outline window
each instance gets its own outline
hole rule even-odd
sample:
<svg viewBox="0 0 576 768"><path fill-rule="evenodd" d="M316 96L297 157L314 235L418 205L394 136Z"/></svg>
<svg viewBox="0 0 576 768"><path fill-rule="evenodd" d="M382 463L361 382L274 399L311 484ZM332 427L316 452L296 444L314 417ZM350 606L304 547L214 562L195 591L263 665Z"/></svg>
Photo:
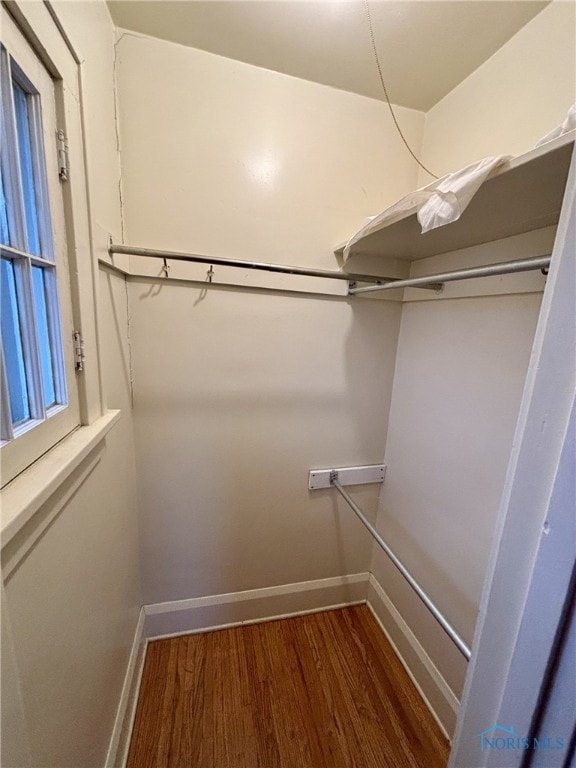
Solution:
<svg viewBox="0 0 576 768"><path fill-rule="evenodd" d="M78 424L78 409L73 370L71 313L64 230L63 200L58 177L54 83L30 47L15 28L1 44L0 185L0 248L1 252L0 295L1 334L0 371L2 461L2 484L6 482L31 463Z"/></svg>

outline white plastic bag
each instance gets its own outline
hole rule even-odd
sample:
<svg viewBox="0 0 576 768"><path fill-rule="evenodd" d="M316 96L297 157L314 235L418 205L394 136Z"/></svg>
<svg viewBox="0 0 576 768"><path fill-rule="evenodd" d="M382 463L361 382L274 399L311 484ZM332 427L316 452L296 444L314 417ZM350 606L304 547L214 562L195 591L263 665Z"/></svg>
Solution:
<svg viewBox="0 0 576 768"><path fill-rule="evenodd" d="M551 131L538 141L535 147L538 147L572 130L576 129L576 104L571 106L563 123Z"/></svg>

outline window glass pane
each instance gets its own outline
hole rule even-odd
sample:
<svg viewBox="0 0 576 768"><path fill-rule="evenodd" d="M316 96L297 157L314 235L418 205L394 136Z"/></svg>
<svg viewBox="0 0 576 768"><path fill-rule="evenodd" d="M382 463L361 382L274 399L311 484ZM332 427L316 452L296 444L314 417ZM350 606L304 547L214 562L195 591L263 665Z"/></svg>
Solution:
<svg viewBox="0 0 576 768"><path fill-rule="evenodd" d="M30 134L27 93L14 81L13 87L21 171L28 240L28 252L37 255L41 255L34 185L31 142Z"/></svg>
<svg viewBox="0 0 576 768"><path fill-rule="evenodd" d="M34 300L40 357L45 407L49 407L56 402L51 348L50 343L46 297L45 274L45 269L33 265L32 270Z"/></svg>
<svg viewBox="0 0 576 768"><path fill-rule="evenodd" d="M24 363L23 348L13 263L6 259L1 259L1 325L2 341L13 425L18 424L30 418L30 409Z"/></svg>
<svg viewBox="0 0 576 768"><path fill-rule="evenodd" d="M10 245L10 238L7 214L7 206L4 191L4 187L2 175L0 172L0 242L6 245Z"/></svg>

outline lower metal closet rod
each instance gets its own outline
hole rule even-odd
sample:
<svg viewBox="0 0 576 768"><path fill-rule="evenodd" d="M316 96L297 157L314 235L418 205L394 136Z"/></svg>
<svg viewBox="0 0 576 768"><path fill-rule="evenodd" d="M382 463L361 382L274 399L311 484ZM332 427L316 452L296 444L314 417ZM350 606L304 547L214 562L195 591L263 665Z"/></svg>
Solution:
<svg viewBox="0 0 576 768"><path fill-rule="evenodd" d="M473 278L516 273L541 269L549 267L551 259L549 255L522 260L512 261L427 276L398 280L393 283L349 289L349 295L353 295L371 292L411 287L425 287L431 284L440 284L448 282Z"/></svg>
<svg viewBox="0 0 576 768"><path fill-rule="evenodd" d="M406 580L417 594L463 655L468 661L471 656L471 650L426 593L401 562L378 532L371 524L360 509L340 484L337 478L337 472L330 476L330 481L374 538Z"/></svg>

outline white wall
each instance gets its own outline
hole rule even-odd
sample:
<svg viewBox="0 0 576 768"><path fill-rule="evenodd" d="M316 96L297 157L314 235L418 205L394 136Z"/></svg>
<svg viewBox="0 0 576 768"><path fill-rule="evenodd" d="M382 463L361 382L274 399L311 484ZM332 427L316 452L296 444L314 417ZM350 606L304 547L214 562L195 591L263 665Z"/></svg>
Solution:
<svg viewBox="0 0 576 768"><path fill-rule="evenodd" d="M379 525L392 547L470 645L485 572L540 304L540 293L407 303L403 308L386 453L388 471L380 502ZM454 692L460 694L466 667L461 656L381 552L375 552L372 570Z"/></svg>
<svg viewBox="0 0 576 768"><path fill-rule="evenodd" d="M104 762L113 726L139 609L138 581L135 567L133 522L122 502L126 492L121 470L125 463L122 444L113 430L107 439L100 461L6 581L5 588L32 757L32 766L101 766ZM8 561L30 531L25 530L4 549L3 558ZM40 520L50 513L53 505L49 501L35 517Z"/></svg>
<svg viewBox="0 0 576 768"><path fill-rule="evenodd" d="M21 768L22 742L28 741L32 766L87 768L104 764L142 599L140 595L134 461L128 366L126 289L123 279L101 275L99 310L100 353L104 388L109 407L122 409L122 420L108 433L103 446L94 453L100 458L33 547L5 579L5 605L11 630L12 662L8 679L3 681L3 694L9 698L18 680L26 728L25 738L11 727L3 732L3 764L8 768ZM105 3L55 3L58 16L81 58L93 243L95 252L104 252L108 231L120 236L119 171L114 122L113 79L113 54L114 32ZM61 500L82 475L88 458L8 546L2 550L3 564L13 564L19 548L24 547L35 526L61 504ZM88 364L94 366L96 350L87 348Z"/></svg>
<svg viewBox="0 0 576 768"><path fill-rule="evenodd" d="M466 641L471 643L529 358L545 280L539 271L446 284L441 296L413 289L405 291L385 458L388 468L379 506L378 527L395 551ZM402 656L406 660L448 733L453 732L467 664L463 657L380 550L374 547L372 573L406 624L397 621L387 606L377 601L379 614ZM533 257L552 250L554 227L417 261L411 265L414 276L455 270L512 259Z"/></svg>
<svg viewBox="0 0 576 768"><path fill-rule="evenodd" d="M154 284L143 281L130 283L131 333L135 388L135 422L142 538L144 599L148 603L308 580L368 570L371 542L345 511L336 512L333 493L307 491L309 468L378 462L382 460L400 308L393 302L349 303L345 300L225 288L204 290L189 284ZM400 151L382 103L166 42L127 33L120 37L118 78L126 235L130 244L334 269L333 248L369 215L415 185L416 171ZM423 115L401 109L410 139L419 144ZM365 488L357 496L374 513L378 488Z"/></svg>
<svg viewBox="0 0 576 768"><path fill-rule="evenodd" d="M382 459L400 308L393 302L364 302L359 307L342 300L213 288L200 300L201 288L188 284L164 286L154 294L149 283L133 282L131 290L138 482L143 538L143 585L145 602L157 602L257 588L368 571L371 541L344 506L338 511L333 491L307 491L309 468L378 463ZM375 513L378 487L357 488L356 498Z"/></svg>
<svg viewBox="0 0 576 768"><path fill-rule="evenodd" d="M424 164L439 175L453 171L485 156L505 154L518 155L530 150L538 140L563 121L569 108L576 100L576 61L575 48L576 4L563 0L554 0L488 60L438 103L427 113L422 153ZM429 183L429 177L421 174L420 184Z"/></svg>
<svg viewBox="0 0 576 768"><path fill-rule="evenodd" d="M129 244L327 268L337 265L332 250L369 216L415 186L416 166L405 154L383 103L164 41L119 32L119 96L126 234ZM423 113L398 108L409 140L418 147L422 139Z"/></svg>

